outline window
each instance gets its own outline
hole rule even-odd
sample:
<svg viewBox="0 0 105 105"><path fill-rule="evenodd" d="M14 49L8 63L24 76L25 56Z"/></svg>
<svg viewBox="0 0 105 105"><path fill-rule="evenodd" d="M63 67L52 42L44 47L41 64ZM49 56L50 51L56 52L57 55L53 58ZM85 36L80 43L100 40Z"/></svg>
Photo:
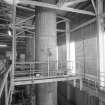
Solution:
<svg viewBox="0 0 105 105"><path fill-rule="evenodd" d="M68 74L70 74L75 75L76 71L75 57L75 42L71 42L73 43L69 43L67 46L67 64Z"/></svg>

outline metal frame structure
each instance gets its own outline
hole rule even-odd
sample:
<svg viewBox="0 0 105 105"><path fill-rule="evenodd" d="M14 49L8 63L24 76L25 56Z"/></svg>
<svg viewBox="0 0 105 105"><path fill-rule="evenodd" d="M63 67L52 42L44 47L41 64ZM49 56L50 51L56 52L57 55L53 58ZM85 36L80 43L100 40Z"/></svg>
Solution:
<svg viewBox="0 0 105 105"><path fill-rule="evenodd" d="M74 8L66 7L62 7L62 8L56 5L54 5L46 3L35 1L26 1L23 0L19 2L23 4L28 4L36 6L48 8L52 9L59 10L67 12L76 12L77 13L90 15L95 16L95 14L91 12L83 10L76 9Z"/></svg>
<svg viewBox="0 0 105 105"><path fill-rule="evenodd" d="M35 33L28 30L31 29L29 28L34 29L34 27L30 26L32 27L28 26L29 27L25 26L21 26L23 25L19 26L19 25L26 22L27 21L33 18L34 18L35 15L33 15L25 19L23 19L18 22L16 22L16 8L17 4L16 6L15 1L13 7L14 5L14 10L13 14L14 12L13 17L13 27L12 25L13 31L13 71L14 69L15 70L17 64L16 61L16 44L17 40L15 39L20 38L28 37L26 38L31 38L34 36L30 37L32 36L25 36L19 35L25 32L23 31L26 31L33 34ZM61 23L62 22L68 22L65 24L69 23L69 20L67 18L59 16L57 16L57 18L61 18L62 20L57 22L57 24ZM67 32L66 32L65 28L64 30L58 29L56 30L59 32L64 32L68 33L67 36L69 36L69 32L71 31ZM16 34L16 29L22 29L22 31L20 31L20 32ZM38 3L38 7L39 6L41 6L43 4L44 6L43 2L41 5L39 5L40 3ZM69 30L71 29L67 29L67 31ZM13 72L13 76L14 74L14 70ZM56 81L60 81L58 80L56 79ZM41 81L44 82L44 80ZM48 8L50 8L49 6ZM29 63L31 63L30 61ZM27 29L24 29L25 28Z"/></svg>
<svg viewBox="0 0 105 105"><path fill-rule="evenodd" d="M12 83L13 85L12 80L13 79L12 76L13 78L12 73L12 66L10 66L10 67L3 76L1 80L0 89L0 99L3 93L4 95L5 92L5 100L4 98L5 102L5 105L10 105L10 104L12 100L12 94L13 88ZM3 92L4 90L4 93Z"/></svg>
<svg viewBox="0 0 105 105"><path fill-rule="evenodd" d="M9 101L9 97L10 99L13 92L13 89L14 85L20 85L30 84L34 83L34 84L50 82L59 81L64 81L73 80L74 86L76 86L76 80L80 79L80 88L82 91L83 87L83 82L81 74L75 76L67 75L66 76L62 75L57 77L57 74L54 78L53 75L50 79L50 76L46 78L28 78L26 81L26 77L22 79L17 78L14 78L15 73L14 71L16 67L16 38L19 37L27 37L25 36L18 36L25 31L27 31L33 34L35 34L29 30L30 27L25 27L27 29L22 29L22 31L18 33L16 33L16 29L20 28L18 26L18 25L23 23L27 21L28 20L32 19L35 15L33 15L25 19L23 19L18 22L16 22L16 7L22 8L26 10L34 11L34 10L29 8L20 6L15 3L15 0L12 1L14 1L13 8L13 22L12 26L13 32L13 40L12 44L13 56L12 66L10 68L6 73L4 77L3 81L0 88L0 97L4 88L5 88L5 99L7 96L8 98L6 99L5 100L5 105L9 105L8 101ZM59 10L67 12L74 12L78 13L83 14L94 16L96 16L97 17L79 26L74 29L71 30L71 32L72 32L91 23L96 21L96 19L98 24L98 28L99 50L99 64L101 64L100 67L103 67L102 64L104 65L105 56L104 58L103 56L103 52L101 48L103 46L103 42L105 41L102 41L103 35L102 30L104 26L103 25L101 19L103 19L104 16L105 18L105 13L103 17L102 8L103 7L102 5L103 1L97 0L98 2L98 8L95 5L94 0L91 0L95 13L89 11L83 10L81 10L73 8L67 7L73 4L88 1L86 0L76 0L72 2L66 2L66 5L65 2L65 1L62 0L63 3L55 5L45 3L41 2L33 1L29 0L31 1L20 0L20 3L25 4L27 4L35 6L44 7L56 10ZM69 22L70 22L67 18L59 16L57 16L57 18L61 18L63 20L57 21L57 24L64 22L66 23L66 29L62 30L61 29L57 29L57 31L62 32L66 32L66 47L68 42L69 44L70 40L70 34L69 36L70 31ZM11 75L11 83L9 93L7 91L7 79L8 75ZM61 6L61 4L64 4L64 5ZM23 28L25 28L24 27L20 27ZM104 68L99 68L102 69ZM29 63L31 63L30 61ZM11 74L12 72L12 76ZM24 80L24 84L23 83ZM98 13L97 11L98 10ZM104 51L104 48L103 49Z"/></svg>
<svg viewBox="0 0 105 105"><path fill-rule="evenodd" d="M57 4L58 6L62 7L66 7L79 3L88 1L86 0L75 0L71 1L67 0L59 0L59 2Z"/></svg>

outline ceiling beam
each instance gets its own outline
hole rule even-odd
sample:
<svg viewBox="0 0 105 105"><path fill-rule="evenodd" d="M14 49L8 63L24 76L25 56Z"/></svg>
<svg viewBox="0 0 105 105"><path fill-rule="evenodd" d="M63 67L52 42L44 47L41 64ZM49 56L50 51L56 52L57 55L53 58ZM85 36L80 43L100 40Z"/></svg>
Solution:
<svg viewBox="0 0 105 105"><path fill-rule="evenodd" d="M73 12L87 15L95 16L95 13L89 11L77 9L73 8L65 7L61 8L56 5L46 3L42 2L35 1L27 0L29 1L24 0L20 0L20 4L24 4L37 6L51 9L59 10L69 12Z"/></svg>
<svg viewBox="0 0 105 105"><path fill-rule="evenodd" d="M81 28L93 23L96 22L96 18L94 18L80 25L73 29L71 29L71 32L73 32ZM104 12L103 17L105 17L105 13Z"/></svg>
<svg viewBox="0 0 105 105"><path fill-rule="evenodd" d="M17 5L16 7L27 10L34 12L35 12L35 10L27 7L22 7L24 6Z"/></svg>
<svg viewBox="0 0 105 105"><path fill-rule="evenodd" d="M31 33L31 34L35 34L36 33L31 31L27 28L29 27L25 27L28 29L23 29L22 27L16 26L16 29L18 29L22 30L15 35L19 35L25 32L25 31Z"/></svg>
<svg viewBox="0 0 105 105"><path fill-rule="evenodd" d="M73 5L79 3L89 1L87 0L76 0L70 1L68 0L67 2L63 0L59 0L61 1L56 4L61 7L65 7Z"/></svg>
<svg viewBox="0 0 105 105"><path fill-rule="evenodd" d="M16 34L16 36L17 36L25 32L24 30L21 31Z"/></svg>
<svg viewBox="0 0 105 105"><path fill-rule="evenodd" d="M31 36L17 36L17 38L34 38Z"/></svg>
<svg viewBox="0 0 105 105"><path fill-rule="evenodd" d="M96 21L96 18L94 18L90 20L85 22L85 23L82 24L72 29L71 28L71 32L73 32L77 30L90 24Z"/></svg>
<svg viewBox="0 0 105 105"><path fill-rule="evenodd" d="M94 0L91 0L95 13L97 13L96 6Z"/></svg>
<svg viewBox="0 0 105 105"><path fill-rule="evenodd" d="M57 15L57 19L58 18L62 19L66 21L71 21L67 18L62 16Z"/></svg>
<svg viewBox="0 0 105 105"><path fill-rule="evenodd" d="M0 20L4 20L5 21L10 22L8 19L4 18L0 18Z"/></svg>
<svg viewBox="0 0 105 105"><path fill-rule="evenodd" d="M62 9L61 7L61 10L69 12L72 12L81 14L88 15L95 16L95 13L89 11L77 9L67 7L63 7Z"/></svg>
<svg viewBox="0 0 105 105"><path fill-rule="evenodd" d="M67 22L65 20L61 20L56 22L58 24L63 22Z"/></svg>
<svg viewBox="0 0 105 105"><path fill-rule="evenodd" d="M27 21L35 17L35 15L33 15L25 19L23 19L20 21L15 24L18 25Z"/></svg>
<svg viewBox="0 0 105 105"><path fill-rule="evenodd" d="M18 8L20 8L28 10L35 12L35 10L34 9L26 8L28 7L19 6L17 5ZM58 18L62 19L66 21L66 20L70 20L68 18L61 16L57 15L57 19Z"/></svg>

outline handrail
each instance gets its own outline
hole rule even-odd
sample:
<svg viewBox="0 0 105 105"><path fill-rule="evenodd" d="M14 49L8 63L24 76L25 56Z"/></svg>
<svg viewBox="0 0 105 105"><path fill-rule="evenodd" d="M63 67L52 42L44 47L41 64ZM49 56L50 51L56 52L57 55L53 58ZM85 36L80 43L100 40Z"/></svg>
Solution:
<svg viewBox="0 0 105 105"><path fill-rule="evenodd" d="M67 64L69 62L73 62L69 60L70 61L67 61L59 62L59 64L62 63L62 64L66 64L65 66L61 65L59 65L59 68L53 67L54 68L50 70L49 63L50 62L44 61L39 61L25 62L16 62L16 67L18 67L18 65L25 65L23 66L29 65L30 69L29 67L30 75L31 76L36 76L36 78L42 78L40 77L45 75L45 77L48 76L49 77L53 76L57 76L61 75L62 76L71 74L69 75L75 75L76 77L76 75L81 77L81 79L88 79L89 81L93 81L99 85L100 86L101 86L101 82L104 82L105 84L105 80L103 81L99 78L98 80L97 76L91 74L80 72L82 73L78 72L72 73L72 71L70 72L71 69L74 69L72 68L69 70L67 66ZM34 64L39 64L37 66L41 64L47 65L46 66L46 72L42 72L41 69L43 68L34 68L36 67L32 65L36 65ZM100 72L100 77L104 78L105 73ZM55 60L51 60L50 63L55 62L55 64L59 61ZM26 73L29 73L27 71L28 69L26 66L27 69L25 69ZM48 74L50 73L56 73L53 75L54 74L50 75ZM81 68L83 66L79 64ZM74 66L72 64L69 66ZM24 71L24 68L21 70ZM17 72L16 72L17 74L19 73ZM66 70L66 75L65 73ZM34 74L36 75L31 75ZM56 64L55 66L57 66ZM47 67L48 65L48 69ZM38 73L38 77L37 75Z"/></svg>
<svg viewBox="0 0 105 105"><path fill-rule="evenodd" d="M0 98L1 96L1 95L5 86L8 76L8 75L12 69L11 70L12 66L10 66L10 67L4 75L4 77L0 86Z"/></svg>
<svg viewBox="0 0 105 105"><path fill-rule="evenodd" d="M58 63L57 62L59 61L55 60L49 60L47 61L36 61L26 62L28 61L20 62L16 62L16 66L15 75L17 78L20 74L22 76L20 73L20 71L23 75L36 76L38 78L39 77L40 78L42 76L46 77L57 76L61 76L68 75L68 73L67 62L71 62L73 61L63 61L63 64L61 61L59 65L57 65ZM44 73L43 71L42 68L43 69L45 69ZM53 64L53 68L52 66ZM63 65L64 64L66 65ZM19 72L18 71L19 69Z"/></svg>
<svg viewBox="0 0 105 105"><path fill-rule="evenodd" d="M96 82L100 82L102 80L98 79L97 81L97 76L85 73L84 75L84 73L80 73L76 72L75 75L80 75L81 77L88 78L88 79ZM33 62L35 61L31 62L16 62L16 65L22 65L27 64L25 65L36 64L47 64L49 62L45 61L43 62L37 61ZM63 61L63 64L65 64L68 62L73 62L71 61ZM103 77L104 75L104 73L100 73L100 76ZM61 69L66 69L66 72L68 68L66 67L67 68L63 68ZM50 62L57 62L57 60L53 61ZM37 68L36 71L37 73ZM50 72L52 72L51 70ZM66 65L66 66L67 66L68 65ZM31 69L31 71L32 71L32 70ZM53 71L54 71L54 70L53 69ZM70 71L69 70L69 72L70 72ZM40 72L39 71L39 73L40 73ZM72 72L71 73L72 75Z"/></svg>
<svg viewBox="0 0 105 105"><path fill-rule="evenodd" d="M28 61L20 62L16 62L16 64L37 64L40 63L38 64L43 63L48 63L47 59L46 61ZM50 62L59 62L56 60L50 60ZM71 62L73 61L63 61L63 63Z"/></svg>

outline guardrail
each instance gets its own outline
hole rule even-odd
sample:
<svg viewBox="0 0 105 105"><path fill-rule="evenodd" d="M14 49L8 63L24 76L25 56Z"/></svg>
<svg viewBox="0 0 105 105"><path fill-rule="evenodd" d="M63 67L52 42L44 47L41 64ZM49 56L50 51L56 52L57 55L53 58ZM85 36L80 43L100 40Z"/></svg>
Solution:
<svg viewBox="0 0 105 105"><path fill-rule="evenodd" d="M105 91L105 73L102 73L102 71L99 75L98 73L98 76L85 73L82 73L82 70L80 73L76 72L75 73L71 71L74 69L74 68L72 64L74 64L71 61L63 62L52 61L48 62L47 61L45 62L18 62L16 63L15 78L18 77L19 77L20 80L20 77L31 77L29 78L34 80L37 79L41 79L45 80L43 79L54 77L52 78L61 77L65 77L66 79L66 76L71 76L71 77L73 81L75 87L76 85L76 81L78 81L78 78L76 79L77 76L79 76L80 84L80 90L82 90L83 86L84 83L86 88L87 85L88 88L93 89L96 91L103 91L101 92ZM73 75L76 78L72 78ZM68 64L70 64L69 66L68 68ZM79 67L79 68L80 69L82 67ZM103 80L100 79L103 78ZM103 83L102 85L100 84ZM83 65L79 65L81 66ZM77 71L79 71L78 69Z"/></svg>
<svg viewBox="0 0 105 105"><path fill-rule="evenodd" d="M8 70L3 73L0 77L0 105L3 105L1 104L5 103L5 105L9 105L7 104L11 103L11 99L12 93L11 93L13 88L11 87L13 86L12 83L12 66L10 66ZM3 98L3 96L4 96L4 97Z"/></svg>
<svg viewBox="0 0 105 105"><path fill-rule="evenodd" d="M78 75L74 73L76 72L72 72L73 68L72 63L73 65L72 61L63 62L61 61L62 62L54 61L50 61L46 62L48 61L41 62L35 61L37 62L16 62L16 67L14 75L15 73L15 85L20 85L33 84L46 83L50 82L65 81L80 79L79 80L82 78Z"/></svg>
<svg viewBox="0 0 105 105"><path fill-rule="evenodd" d="M97 76L86 73L75 73L81 76L84 81L88 81L87 82L89 85L90 81L95 83L96 88L101 89L99 90L104 90L105 92L105 73L103 72L101 72L98 76L97 78ZM101 79L102 77L102 81Z"/></svg>
<svg viewBox="0 0 105 105"><path fill-rule="evenodd" d="M57 61L50 61L48 62L17 62L16 64L15 77L17 77L21 76L19 77L24 76L33 76L37 78L44 77L60 76L63 76L68 75L69 71L72 70L73 67L69 67L71 68L67 69L67 62L62 63L58 65L57 66Z"/></svg>
<svg viewBox="0 0 105 105"><path fill-rule="evenodd" d="M99 98L100 102L103 102L104 104L103 105L105 104L105 90L105 86L101 86L101 84L99 84L103 81L99 80L97 80L99 79L95 76L89 74L85 74L85 78L83 75L82 82L82 89L81 90L86 92L91 96L95 96ZM80 82L78 81L76 81L76 83L75 87L80 88ZM72 81L70 84L74 85L73 84ZM105 84L105 81L102 82Z"/></svg>
<svg viewBox="0 0 105 105"><path fill-rule="evenodd" d="M102 88L101 87L105 88L104 86L105 84L105 79L104 77L105 73L101 73L97 75L100 77L97 77L97 76L85 73L82 73L82 70L80 73L76 71L79 71L77 70L74 72L72 72L73 68L74 70L73 63L72 61L68 61L64 62L65 61L60 62L54 61L47 61L41 62L35 61L37 62L16 62L15 78L16 77L28 76L32 77L33 76L37 78L55 77L59 76L72 75L74 76L79 75L81 78L86 79L89 81L94 81L98 86L98 87ZM79 64L80 67L79 68L80 69L82 65ZM69 66L68 68L68 64L70 64ZM78 67L74 68L76 69L76 68L78 69ZM101 79L102 77L102 81Z"/></svg>

